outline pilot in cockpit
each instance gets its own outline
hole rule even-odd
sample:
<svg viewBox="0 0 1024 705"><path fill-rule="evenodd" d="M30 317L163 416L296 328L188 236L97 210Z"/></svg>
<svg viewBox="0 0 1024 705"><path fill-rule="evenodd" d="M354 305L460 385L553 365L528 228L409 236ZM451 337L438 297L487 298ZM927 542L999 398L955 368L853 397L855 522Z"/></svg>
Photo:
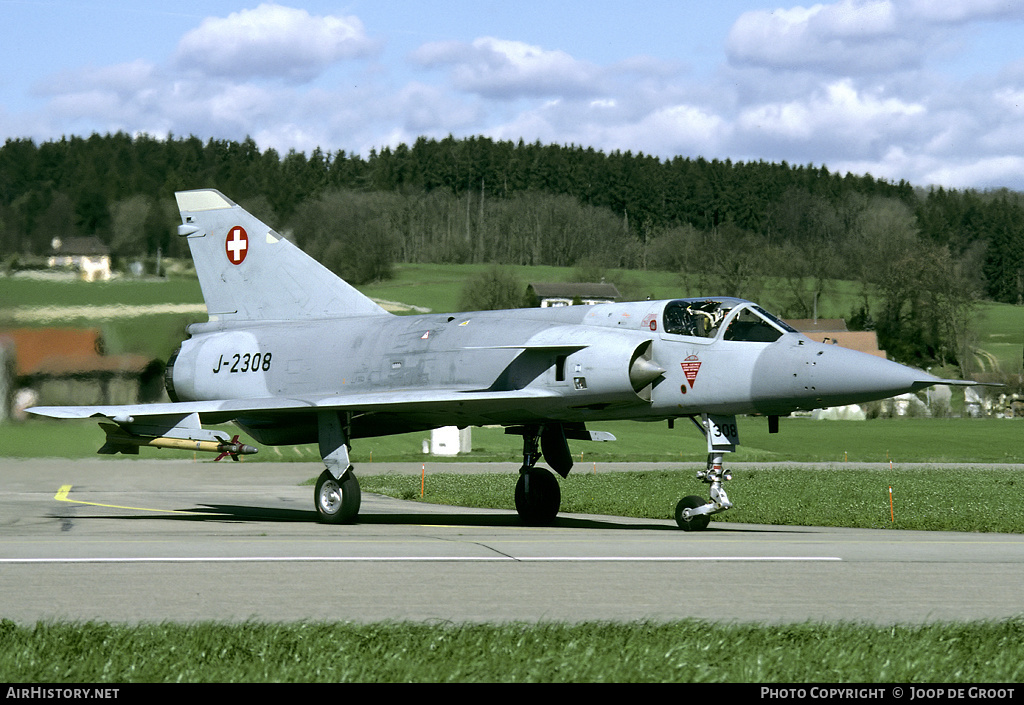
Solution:
<svg viewBox="0 0 1024 705"><path fill-rule="evenodd" d="M666 333L709 338L716 336L719 327L727 312L722 310L720 302L710 300L701 302L683 301L670 302L666 307L664 315Z"/></svg>

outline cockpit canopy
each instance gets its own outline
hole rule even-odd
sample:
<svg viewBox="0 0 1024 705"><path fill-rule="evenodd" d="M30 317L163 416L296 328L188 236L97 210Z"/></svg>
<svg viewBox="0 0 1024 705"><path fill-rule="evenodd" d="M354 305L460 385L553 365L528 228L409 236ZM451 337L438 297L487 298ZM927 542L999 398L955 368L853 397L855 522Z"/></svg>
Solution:
<svg viewBox="0 0 1024 705"><path fill-rule="evenodd" d="M797 332L793 328L752 302L736 298L717 297L709 298L673 300L666 304L663 315L664 332L671 334L711 339L721 335L724 340L762 342L773 342L787 332Z"/></svg>

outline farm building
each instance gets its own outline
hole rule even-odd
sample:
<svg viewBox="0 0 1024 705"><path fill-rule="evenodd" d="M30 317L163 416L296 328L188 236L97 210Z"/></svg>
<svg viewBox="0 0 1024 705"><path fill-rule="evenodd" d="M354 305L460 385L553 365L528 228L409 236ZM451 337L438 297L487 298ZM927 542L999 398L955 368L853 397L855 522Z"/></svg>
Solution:
<svg viewBox="0 0 1024 705"><path fill-rule="evenodd" d="M101 333L95 329L49 328L23 328L0 331L0 338L5 339L5 348L14 352L14 388L30 391L20 396L32 404L66 405L121 404L157 401L163 396L162 378L163 363L138 355L104 355Z"/></svg>
<svg viewBox="0 0 1024 705"><path fill-rule="evenodd" d="M547 307L568 306L576 304L590 305L615 302L621 295L614 284L602 283L531 283L528 288L528 293L537 307Z"/></svg>
<svg viewBox="0 0 1024 705"><path fill-rule="evenodd" d="M51 253L48 259L48 267L53 268L68 268L77 269L85 281L107 281L111 279L111 260L109 248L96 237L70 237L68 238L54 238L51 244Z"/></svg>
<svg viewBox="0 0 1024 705"><path fill-rule="evenodd" d="M828 343L885 358L887 353L878 347L877 334L873 331L849 331L844 319L792 319L785 322L807 337L818 342Z"/></svg>

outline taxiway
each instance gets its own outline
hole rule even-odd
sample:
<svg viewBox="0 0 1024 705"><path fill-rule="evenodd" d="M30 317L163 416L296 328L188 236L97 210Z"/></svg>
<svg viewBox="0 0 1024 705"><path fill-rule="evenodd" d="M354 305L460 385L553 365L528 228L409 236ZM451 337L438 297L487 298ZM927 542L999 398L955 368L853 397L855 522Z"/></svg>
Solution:
<svg viewBox="0 0 1024 705"><path fill-rule="evenodd" d="M169 460L0 460L0 467L0 616L21 623L50 620L133 622L187 621L399 620L463 622L709 619L728 622L848 621L883 624L1010 618L1024 614L1024 537L1018 535L765 526L715 522L703 533L678 531L674 521L562 514L554 527L521 527L514 511L462 509L395 500L365 493L358 524L338 526L317 524L312 506L312 487L301 483L319 474L319 464L192 462ZM401 470L378 464L356 469L360 475Z"/></svg>

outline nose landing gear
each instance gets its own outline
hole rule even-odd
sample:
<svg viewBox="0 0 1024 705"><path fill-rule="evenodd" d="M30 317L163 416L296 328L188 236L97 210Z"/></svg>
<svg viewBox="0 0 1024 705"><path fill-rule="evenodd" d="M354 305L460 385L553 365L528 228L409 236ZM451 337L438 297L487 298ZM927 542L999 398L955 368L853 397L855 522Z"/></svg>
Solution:
<svg viewBox="0 0 1024 705"><path fill-rule="evenodd" d="M678 525L685 531L698 531L707 528L712 514L718 513L726 510L733 506L722 486L722 482L732 479L732 474L721 466L722 453L709 454L709 469L697 473L697 478L710 485L710 502L705 502L700 496L687 496L680 500L675 509L675 518Z"/></svg>
<svg viewBox="0 0 1024 705"><path fill-rule="evenodd" d="M675 509L675 519L679 527L685 531L698 531L706 529L712 515L729 509L733 506L722 486L723 482L732 479L732 474L723 467L723 457L725 452L734 452L735 446L739 443L737 426L735 417L723 417L703 414L700 422L691 417L693 421L707 438L708 446L708 463L706 469L697 473L697 478L710 486L710 501L705 501L701 497L693 495L685 497L678 502Z"/></svg>

